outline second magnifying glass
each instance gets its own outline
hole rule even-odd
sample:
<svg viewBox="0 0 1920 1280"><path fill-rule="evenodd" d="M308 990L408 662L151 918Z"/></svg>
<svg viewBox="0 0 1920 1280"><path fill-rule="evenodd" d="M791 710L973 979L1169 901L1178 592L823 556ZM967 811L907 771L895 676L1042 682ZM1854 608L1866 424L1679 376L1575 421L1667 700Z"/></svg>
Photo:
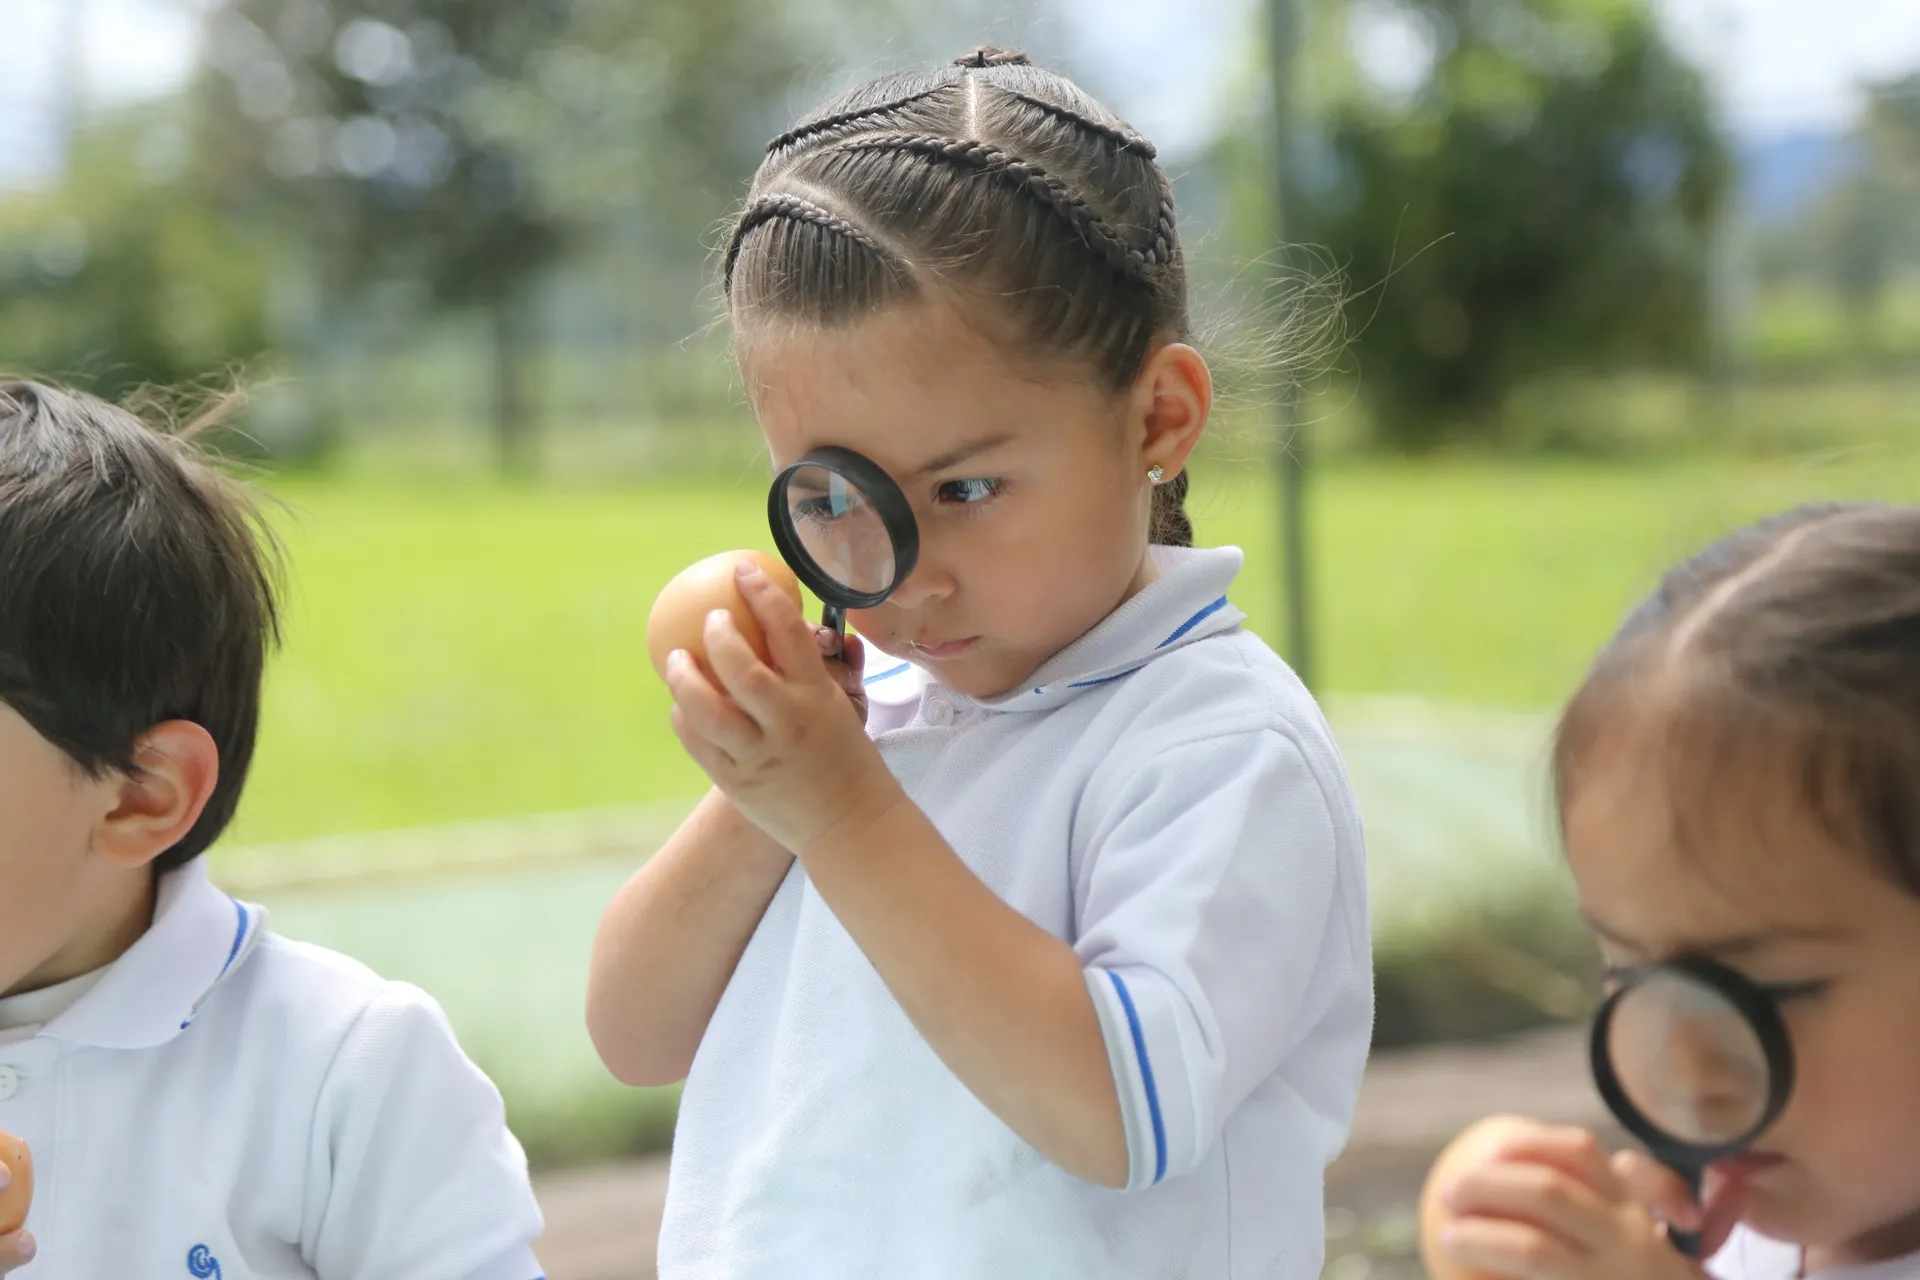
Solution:
<svg viewBox="0 0 1920 1280"><path fill-rule="evenodd" d="M1774 999L1736 972L1704 959L1686 959L1624 971L1594 1019L1590 1044L1591 1063L1598 1089L1615 1118L1659 1160L1682 1175L1697 1199L1707 1166L1744 1152L1777 1119L1793 1088L1793 1056L1788 1032ZM1695 1257L1701 1244L1696 1234L1672 1232L1674 1246Z"/></svg>
<svg viewBox="0 0 1920 1280"><path fill-rule="evenodd" d="M769 492L768 516L776 547L797 576L824 604L822 623L844 637L845 610L873 607L885 601L912 572L920 549L917 527L908 498L883 469L859 452L830 446L816 450L777 474Z"/></svg>

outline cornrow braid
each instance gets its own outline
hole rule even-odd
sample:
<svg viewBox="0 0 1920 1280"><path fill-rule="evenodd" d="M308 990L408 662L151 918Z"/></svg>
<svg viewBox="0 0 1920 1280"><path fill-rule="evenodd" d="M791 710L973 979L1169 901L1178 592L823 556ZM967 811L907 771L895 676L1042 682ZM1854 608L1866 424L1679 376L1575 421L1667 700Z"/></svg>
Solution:
<svg viewBox="0 0 1920 1280"><path fill-rule="evenodd" d="M828 115L799 125L777 136L768 143L765 152L769 156L817 135L834 131L864 119L893 112L931 96L949 87L953 82L949 80L920 91L892 100Z"/></svg>
<svg viewBox="0 0 1920 1280"><path fill-rule="evenodd" d="M1157 148L1146 138L1136 133L1097 121L1069 108L1026 93L1001 87L1002 91L1023 103L1103 139L1122 151L1138 155L1145 159L1152 160L1157 158Z"/></svg>
<svg viewBox="0 0 1920 1280"><path fill-rule="evenodd" d="M723 284L727 294L731 295L734 272L746 234L762 224L782 218L814 225L855 242L887 262L893 260L889 251L863 229L840 215L803 197L788 193L777 192L761 195L750 202L735 225L724 259Z"/></svg>
<svg viewBox="0 0 1920 1280"><path fill-rule="evenodd" d="M898 151L922 156L937 161L969 166L983 172L1006 175L1072 225L1084 241L1117 270L1142 283L1152 283L1147 269L1170 258L1171 246L1163 232L1157 230L1153 244L1144 249L1135 248L1063 182L1038 165L1012 155L985 141L899 133L887 133L849 138L833 144L833 151Z"/></svg>

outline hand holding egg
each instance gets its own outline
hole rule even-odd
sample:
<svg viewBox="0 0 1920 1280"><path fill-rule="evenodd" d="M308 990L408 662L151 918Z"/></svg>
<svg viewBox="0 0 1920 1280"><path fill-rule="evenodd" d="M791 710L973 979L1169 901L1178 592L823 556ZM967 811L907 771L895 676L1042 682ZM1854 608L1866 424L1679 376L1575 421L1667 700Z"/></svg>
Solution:
<svg viewBox="0 0 1920 1280"><path fill-rule="evenodd" d="M1593 1133L1583 1128L1553 1125L1514 1116L1494 1116L1468 1127L1443 1151L1430 1170L1419 1204L1420 1251L1433 1280L1513 1280L1548 1276L1568 1280L1703 1280L1697 1263L1674 1247L1650 1206L1649 1188L1635 1169L1632 1151L1610 1156Z"/></svg>
<svg viewBox="0 0 1920 1280"><path fill-rule="evenodd" d="M1454 1262L1441 1246L1441 1233L1453 1219L1444 1199L1462 1177L1494 1159L1506 1141L1527 1131L1532 1123L1514 1116L1493 1116L1472 1124L1453 1139L1432 1164L1418 1201L1419 1250L1431 1280L1500 1280L1498 1276Z"/></svg>
<svg viewBox="0 0 1920 1280"><path fill-rule="evenodd" d="M682 571L661 590L650 613L647 626L647 646L653 667L664 680L668 655L676 649L685 650L706 670L704 632L707 616L717 610L725 610L747 642L764 663L769 655L763 631L737 588L735 569L742 560L754 563L800 607L799 583L790 569L777 557L754 550L737 550L706 557Z"/></svg>

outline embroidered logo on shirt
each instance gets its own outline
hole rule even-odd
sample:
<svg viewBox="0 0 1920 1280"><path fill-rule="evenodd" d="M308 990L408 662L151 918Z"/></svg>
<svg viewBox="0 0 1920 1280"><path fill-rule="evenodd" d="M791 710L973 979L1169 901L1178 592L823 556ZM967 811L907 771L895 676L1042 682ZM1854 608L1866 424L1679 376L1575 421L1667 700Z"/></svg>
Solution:
<svg viewBox="0 0 1920 1280"><path fill-rule="evenodd" d="M190 1274L198 1280L223 1280L221 1266L205 1244L193 1246L187 1257L187 1268Z"/></svg>

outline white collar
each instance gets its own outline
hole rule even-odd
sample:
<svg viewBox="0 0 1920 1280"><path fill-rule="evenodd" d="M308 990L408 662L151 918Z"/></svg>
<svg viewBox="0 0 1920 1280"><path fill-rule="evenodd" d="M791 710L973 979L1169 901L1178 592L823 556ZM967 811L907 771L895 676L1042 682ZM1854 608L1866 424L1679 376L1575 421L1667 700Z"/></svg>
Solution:
<svg viewBox="0 0 1920 1280"><path fill-rule="evenodd" d="M1242 566L1245 557L1237 546L1200 549L1153 546L1150 551L1161 573L1154 581L1081 636L1043 663L1024 688L989 700L966 700L988 711L1040 711L1058 707L1090 689L1118 681L1162 655L1208 637L1236 629L1246 616L1227 601L1225 593ZM895 662L882 667L866 680L869 701L894 707L913 703L937 683L929 672L911 663Z"/></svg>
<svg viewBox="0 0 1920 1280"><path fill-rule="evenodd" d="M265 908L238 902L211 884L203 857L160 876L153 919L149 929L111 966L91 990L43 1029L41 1035L60 1041L110 1049L145 1049L165 1044L184 1031L217 984L241 965L264 934Z"/></svg>

